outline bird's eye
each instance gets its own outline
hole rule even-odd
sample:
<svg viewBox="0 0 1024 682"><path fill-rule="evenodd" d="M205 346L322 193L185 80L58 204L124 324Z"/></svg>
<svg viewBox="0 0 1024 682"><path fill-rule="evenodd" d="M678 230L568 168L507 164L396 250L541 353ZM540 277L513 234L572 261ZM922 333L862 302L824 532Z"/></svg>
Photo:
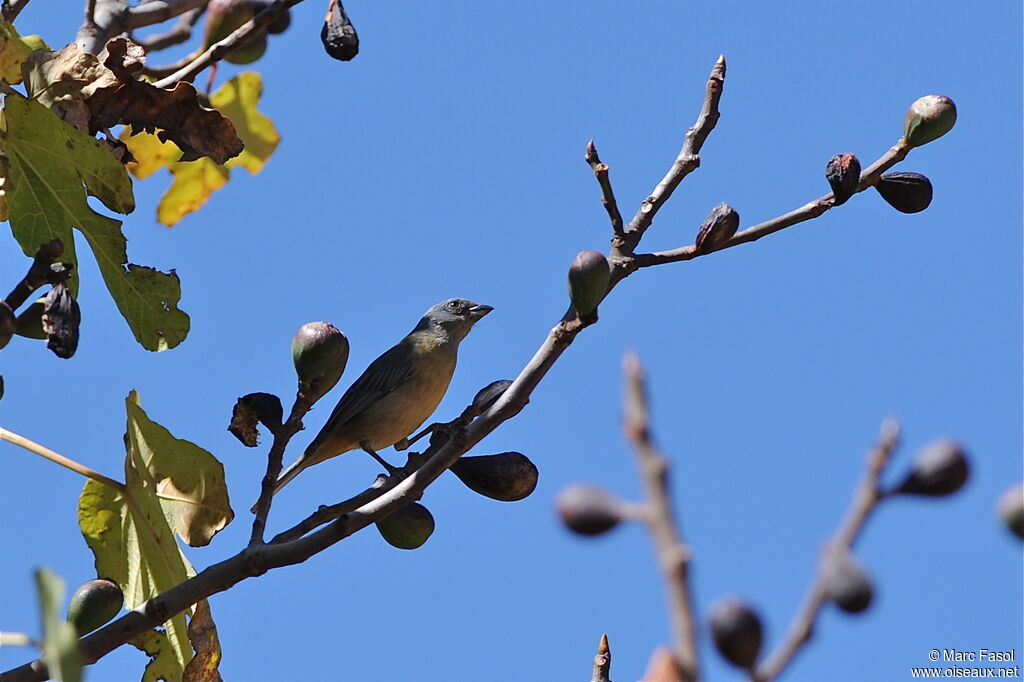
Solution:
<svg viewBox="0 0 1024 682"><path fill-rule="evenodd" d="M447 305L448 308L453 311L458 311L461 307L461 301L450 301Z"/></svg>

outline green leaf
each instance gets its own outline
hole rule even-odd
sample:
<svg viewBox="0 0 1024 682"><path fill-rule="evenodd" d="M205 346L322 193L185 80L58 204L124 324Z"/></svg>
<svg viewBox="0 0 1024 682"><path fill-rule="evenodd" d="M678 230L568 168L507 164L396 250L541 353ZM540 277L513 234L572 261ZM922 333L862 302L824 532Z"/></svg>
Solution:
<svg viewBox="0 0 1024 682"><path fill-rule="evenodd" d="M177 657L165 630L150 630L130 640L131 644L148 655L150 660L145 667L141 682L177 681L183 679L184 668Z"/></svg>
<svg viewBox="0 0 1024 682"><path fill-rule="evenodd" d="M81 530L96 559L96 574L115 580L124 593L126 607L132 609L196 574L175 539L175 532L192 545L204 545L233 518L224 481L223 467L210 453L187 441L176 438L160 425L150 420L140 406L137 393L133 392L126 399L127 420L125 472L126 488L120 490L90 479L85 486L79 501L78 517ZM153 655L154 678L180 679L185 666L192 656L186 622L191 609L165 622L164 640L152 635L135 644Z"/></svg>
<svg viewBox="0 0 1024 682"><path fill-rule="evenodd" d="M83 665L77 642L77 633L75 627L60 616L65 594L65 583L61 578L49 569L44 567L35 571L35 579L40 605L43 628L43 652L51 677L60 682L81 682Z"/></svg>
<svg viewBox="0 0 1024 682"><path fill-rule="evenodd" d="M29 54L37 50L48 50L49 48L39 35L21 37L13 25L5 21L0 21L0 78L10 84L19 84L22 80L22 66Z"/></svg>
<svg viewBox="0 0 1024 682"><path fill-rule="evenodd" d="M107 287L137 340L145 349L157 351L175 347L186 337L189 329L189 316L176 307L180 296L180 284L175 274L127 263L126 240L120 230L121 222L97 213L87 203L87 193L97 198L112 211L127 213L134 209L131 181L123 167L99 141L80 132L61 121L43 105L9 94L5 100L5 115L8 126L6 144L10 165L9 187L5 184L13 233L26 255L33 255L41 243L60 238L65 248L63 260L77 264L72 228L80 230L92 249ZM76 276L71 279L71 290L77 296Z"/></svg>
<svg viewBox="0 0 1024 682"><path fill-rule="evenodd" d="M280 137L271 120L255 109L262 94L262 80L257 72L245 72L229 80L210 97L211 104L232 121L238 136L245 145L242 153L219 166L207 158L181 163L181 150L171 143L160 141L155 134L145 133L130 135L123 133L121 138L137 161L128 167L136 178L143 179L163 167L168 167L173 176L172 184L160 201L157 210L157 220L170 228L186 215L201 208L215 191L228 182L231 169L240 167L255 175L260 172L280 141Z"/></svg>

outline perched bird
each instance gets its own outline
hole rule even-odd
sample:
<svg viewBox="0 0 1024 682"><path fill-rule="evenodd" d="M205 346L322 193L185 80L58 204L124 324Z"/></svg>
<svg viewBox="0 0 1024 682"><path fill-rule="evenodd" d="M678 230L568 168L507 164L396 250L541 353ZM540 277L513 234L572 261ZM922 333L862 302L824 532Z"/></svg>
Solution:
<svg viewBox="0 0 1024 682"><path fill-rule="evenodd" d="M475 323L494 308L464 299L452 298L432 306L408 335L374 361L343 395L324 426L299 458L281 474L275 486L275 494L304 469L359 447L375 458L389 471L394 470L376 452L404 440L432 414L445 394L456 367L458 346Z"/></svg>

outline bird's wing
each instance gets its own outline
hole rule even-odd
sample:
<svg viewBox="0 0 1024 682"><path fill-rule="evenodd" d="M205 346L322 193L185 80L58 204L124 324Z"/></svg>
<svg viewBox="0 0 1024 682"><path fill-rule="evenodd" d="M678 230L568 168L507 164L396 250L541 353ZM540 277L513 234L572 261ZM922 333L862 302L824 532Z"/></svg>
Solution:
<svg viewBox="0 0 1024 682"><path fill-rule="evenodd" d="M349 388L340 400L320 432L306 451L313 452L323 436L330 433L367 409L395 389L413 375L412 355L405 343L400 343L377 358Z"/></svg>

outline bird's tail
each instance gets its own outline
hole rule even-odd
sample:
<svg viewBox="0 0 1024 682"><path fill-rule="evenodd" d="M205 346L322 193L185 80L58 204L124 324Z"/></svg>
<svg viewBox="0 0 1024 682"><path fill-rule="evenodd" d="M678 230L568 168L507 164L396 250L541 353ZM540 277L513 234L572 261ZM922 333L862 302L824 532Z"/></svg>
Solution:
<svg viewBox="0 0 1024 682"><path fill-rule="evenodd" d="M308 461L305 455L303 455L283 471L277 480L274 487L273 494L275 495L286 485L308 466ZM255 503L250 511L255 514Z"/></svg>

